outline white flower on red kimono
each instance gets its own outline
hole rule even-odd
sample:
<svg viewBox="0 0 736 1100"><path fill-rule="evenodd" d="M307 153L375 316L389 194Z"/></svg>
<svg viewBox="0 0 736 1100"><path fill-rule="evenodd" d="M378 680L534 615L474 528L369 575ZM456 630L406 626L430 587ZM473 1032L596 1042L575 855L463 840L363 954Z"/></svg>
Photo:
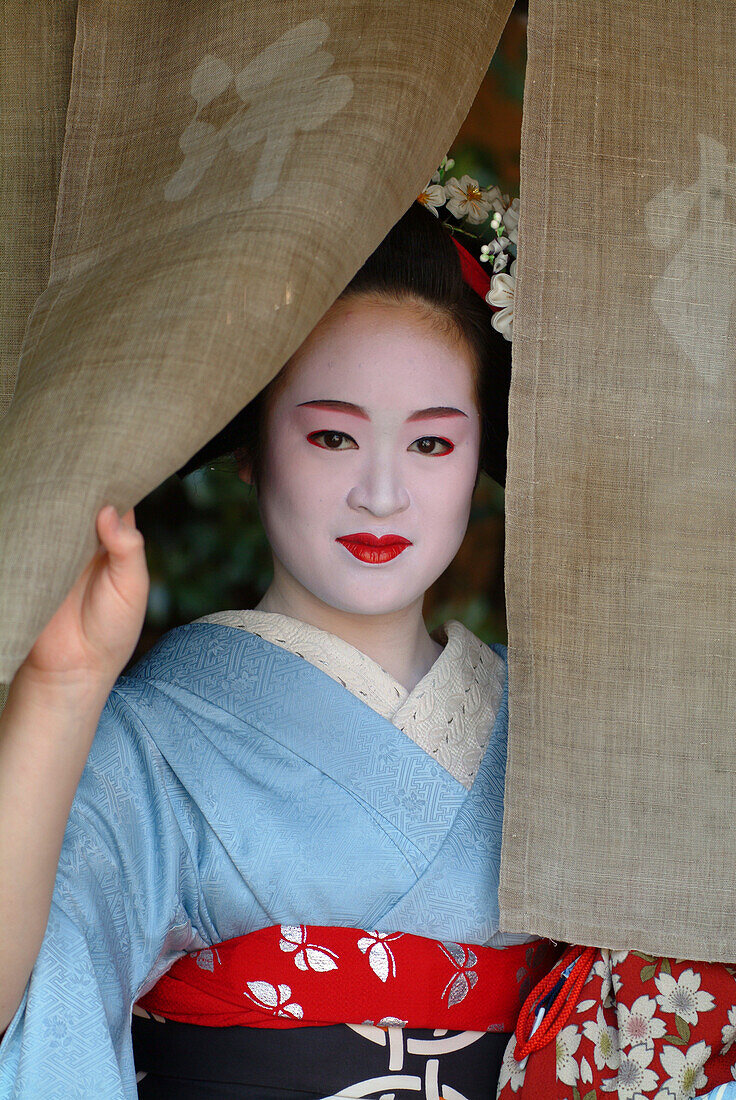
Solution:
<svg viewBox="0 0 736 1100"><path fill-rule="evenodd" d="M294 959L296 967L303 971L326 972L337 968L337 964L334 960L340 958L335 952L325 947L308 943L306 926L287 926L281 925L280 949L285 952L296 952Z"/></svg>
<svg viewBox="0 0 736 1100"><path fill-rule="evenodd" d="M736 1005L728 1010L728 1019L729 1023L722 1028L722 1047L720 1051L721 1056L727 1054L736 1039Z"/></svg>
<svg viewBox="0 0 736 1100"><path fill-rule="evenodd" d="M579 1075L578 1066L574 1056L580 1044L582 1037L575 1025L568 1025L556 1035L556 1079L570 1086L575 1086Z"/></svg>
<svg viewBox="0 0 736 1100"><path fill-rule="evenodd" d="M614 1006L612 975L609 952L602 950L599 957L595 961L589 975L584 984L586 985L597 977L601 979L601 990L598 998L604 1009ZM586 1010L596 1002L585 1002ZM581 1005L578 1011L583 1010Z"/></svg>
<svg viewBox="0 0 736 1100"><path fill-rule="evenodd" d="M665 1097L672 1096L677 1100L691 1100L699 1090L707 1088L707 1077L702 1067L711 1055L711 1048L702 1040L692 1046L684 1053L675 1046L666 1046L659 1056L662 1067L669 1076L669 1078L655 1100L665 1100Z"/></svg>
<svg viewBox="0 0 736 1100"><path fill-rule="evenodd" d="M528 1056L519 1062L515 1059L514 1054L516 1040L512 1036L506 1047L499 1075L498 1092L506 1085L510 1083L511 1090L516 1093L524 1082Z"/></svg>
<svg viewBox="0 0 736 1100"><path fill-rule="evenodd" d="M621 1052L621 1059L617 1077L605 1080L601 1084L601 1090L609 1092L616 1092L619 1100L640 1100L643 1094L653 1091L657 1087L658 1081L657 1074L649 1068L654 1056L654 1050L641 1045L631 1049L628 1053Z"/></svg>
<svg viewBox="0 0 736 1100"><path fill-rule="evenodd" d="M670 975L665 973L655 974L655 980L660 994L655 998L664 1012L675 1014L691 1025L697 1025L699 1012L711 1011L715 1006L714 998L709 992L700 991L701 975L688 968L676 980Z"/></svg>
<svg viewBox="0 0 736 1100"><path fill-rule="evenodd" d="M205 948L193 954L197 966L201 969L212 972L214 971L214 962L216 957L218 965L222 963L216 948Z"/></svg>
<svg viewBox="0 0 736 1100"><path fill-rule="evenodd" d="M596 1021L586 1020L583 1024L583 1032L586 1038L594 1044L594 1059L597 1067L600 1071L605 1067L612 1070L617 1070L620 1063L619 1040L617 1029L607 1024L603 1012L603 1008L599 1004Z"/></svg>
<svg viewBox="0 0 736 1100"><path fill-rule="evenodd" d="M591 1066L587 1058L583 1057L580 1064L580 1081L584 1083L593 1083L593 1075Z"/></svg>
<svg viewBox="0 0 736 1100"><path fill-rule="evenodd" d="M619 1040L621 1047L644 1045L650 1049L653 1045L653 1040L661 1038L665 1035L667 1029L664 1021L654 1016L657 1006L656 999L641 994L633 1003L630 1009L622 1002L617 1005Z"/></svg>
<svg viewBox="0 0 736 1100"><path fill-rule="evenodd" d="M374 930L358 940L357 946L362 953L367 953L370 967L383 983L390 975L395 978L396 973L395 957L387 942L403 937L403 933L381 933Z"/></svg>
<svg viewBox="0 0 736 1100"><path fill-rule="evenodd" d="M622 985L622 980L617 968L620 963L624 961L629 953L628 951L619 951L612 950L604 952L607 954L610 967L611 984L614 996L619 993Z"/></svg>
<svg viewBox="0 0 736 1100"><path fill-rule="evenodd" d="M299 1019L303 1018L304 1012L302 1006L294 1002L290 1002L291 994L291 988L286 984L281 984L277 987L267 981L260 981L246 982L247 988L245 994L259 1007L278 1017L291 1017Z"/></svg>

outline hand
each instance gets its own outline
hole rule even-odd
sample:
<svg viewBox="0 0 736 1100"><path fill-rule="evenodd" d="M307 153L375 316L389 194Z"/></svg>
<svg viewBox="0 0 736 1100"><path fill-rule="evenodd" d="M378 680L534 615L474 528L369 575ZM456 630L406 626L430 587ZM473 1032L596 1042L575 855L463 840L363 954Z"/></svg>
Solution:
<svg viewBox="0 0 736 1100"><path fill-rule="evenodd" d="M88 693L98 688L107 694L134 652L144 621L150 585L145 556L143 535L135 526L134 510L130 509L120 520L114 506L105 506L96 516L96 528L100 545L61 605L35 642L22 666L23 678L53 690Z"/></svg>

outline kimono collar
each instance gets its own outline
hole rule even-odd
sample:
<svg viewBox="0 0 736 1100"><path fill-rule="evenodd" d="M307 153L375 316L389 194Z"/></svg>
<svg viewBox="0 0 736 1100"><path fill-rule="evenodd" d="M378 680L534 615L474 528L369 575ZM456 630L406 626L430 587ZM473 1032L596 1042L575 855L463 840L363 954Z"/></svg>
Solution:
<svg viewBox="0 0 736 1100"><path fill-rule="evenodd" d="M194 621L239 627L300 656L323 671L417 743L467 789L471 787L486 748L503 691L505 672L504 660L458 621L449 620L432 635L445 648L427 673L411 692L367 655L337 636L286 615L255 610L227 610L202 617Z"/></svg>

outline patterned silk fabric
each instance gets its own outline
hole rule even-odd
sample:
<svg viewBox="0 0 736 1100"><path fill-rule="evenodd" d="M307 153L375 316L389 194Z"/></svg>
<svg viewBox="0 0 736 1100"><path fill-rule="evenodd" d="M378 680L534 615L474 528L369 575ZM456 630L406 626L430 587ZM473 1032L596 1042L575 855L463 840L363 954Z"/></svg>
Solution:
<svg viewBox="0 0 736 1100"><path fill-rule="evenodd" d="M503 810L508 701L506 683L478 774L469 792L422 748L329 676L301 658L246 631L206 622L170 630L115 686L108 698L76 793L62 848L46 934L23 999L0 1044L0 1100L134 1100L137 1090L130 1030L132 1006L183 955L271 925L337 925L388 933L398 930L455 943L502 945L497 898ZM490 647L505 663L505 646Z"/></svg>
<svg viewBox="0 0 736 1100"><path fill-rule="evenodd" d="M411 1097L415 1100L486 1100L495 1090L503 1052L526 993L549 969L560 950L547 941L496 948L427 939L406 933L332 927L282 925L262 930L184 956L134 1008L132 1033L141 1095L152 1100L175 1093L177 1098L227 1096L227 1100L261 1100L275 1089L280 1100L338 1095ZM298 1072L284 1073L284 1062L297 1060Z"/></svg>
<svg viewBox="0 0 736 1100"><path fill-rule="evenodd" d="M483 1033L493 1030L498 1041L513 1030L521 1000L554 959L548 941L497 948L432 940L400 932L300 926L270 927L188 955L178 961L133 1008L133 1037L138 1081L146 1096L157 1097L167 1080L180 1094L187 1081L205 1078L212 1089L223 1071L233 1089L239 1063L250 1065L257 1088L283 1087L276 1043L246 1034L223 1036L222 1027L305 1028L306 1051L333 1051L340 1069L331 1084L350 1087L381 1068L382 1056L375 1043L388 1037L389 1063L383 1070L396 1069L399 1050L402 1070L409 1070L416 1045L433 1050L438 1082L466 1082L458 1096L485 1096L498 1074L504 1043L487 1041ZM315 665L415 741L469 790L489 740L490 723L502 699L506 669L502 657L457 622L448 622L434 636L445 648L411 693L369 657L334 635L281 614L247 610L221 612L196 620L245 629ZM317 1053L309 1056L291 1040L283 1046L283 1057L298 1056L302 1067L299 1087L324 1083ZM431 1046L437 1028L453 1031L436 1050ZM415 1080L424 1079L427 1097L434 1095L425 1068ZM390 1076L381 1078L387 1090L397 1084ZM154 1021L170 1024L164 1033L151 1025ZM510 935L509 942L535 938Z"/></svg>
<svg viewBox="0 0 736 1100"><path fill-rule="evenodd" d="M210 1028L169 1022L165 1028L153 1021L134 1017L132 1030L137 1065L150 1067L138 1084L139 1100L338 1100L344 1096L383 1100L488 1100L495 1096L499 1071L509 1034L499 1032L456 1032L443 1029L415 1029L366 1025L332 1025L281 1030L243 1027Z"/></svg>
<svg viewBox="0 0 736 1100"><path fill-rule="evenodd" d="M529 991L549 970L558 953L548 940L497 948L434 940L405 933L334 927L280 925L267 928L190 954L179 960L138 1003L146 1011L173 1020L213 1026L284 1027L338 1023L510 1032L515 1027L521 1005Z"/></svg>
<svg viewBox="0 0 736 1100"><path fill-rule="evenodd" d="M509 1042L500 1075L499 1100L600 1100L607 1095L623 1100L685 1100L704 1095L709 1088L736 1080L736 967L670 958L658 958L639 952L603 951L596 952L591 971L564 1027L543 1047L517 1062L515 1038ZM564 967L567 953L557 966Z"/></svg>
<svg viewBox="0 0 736 1100"><path fill-rule="evenodd" d="M426 750L464 786L470 789L487 746L491 722L497 711L503 692L506 666L498 655L458 621L449 620L433 636L444 648L427 673L410 692L371 658L336 635L286 615L254 610L228 610L205 616L194 622L210 622L245 629L304 658L336 680Z"/></svg>

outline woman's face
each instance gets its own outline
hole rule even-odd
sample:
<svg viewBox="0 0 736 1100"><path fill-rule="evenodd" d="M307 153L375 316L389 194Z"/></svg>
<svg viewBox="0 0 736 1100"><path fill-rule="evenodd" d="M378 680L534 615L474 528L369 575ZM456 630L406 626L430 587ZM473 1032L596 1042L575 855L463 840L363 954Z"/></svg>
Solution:
<svg viewBox="0 0 736 1100"><path fill-rule="evenodd" d="M480 427L470 350L455 338L438 331L415 306L356 298L337 302L299 350L281 388L274 395L266 418L263 460L258 487L259 510L275 559L275 570L285 570L302 589L329 606L345 612L372 615L399 611L419 599L455 556L465 533L478 467Z"/></svg>

